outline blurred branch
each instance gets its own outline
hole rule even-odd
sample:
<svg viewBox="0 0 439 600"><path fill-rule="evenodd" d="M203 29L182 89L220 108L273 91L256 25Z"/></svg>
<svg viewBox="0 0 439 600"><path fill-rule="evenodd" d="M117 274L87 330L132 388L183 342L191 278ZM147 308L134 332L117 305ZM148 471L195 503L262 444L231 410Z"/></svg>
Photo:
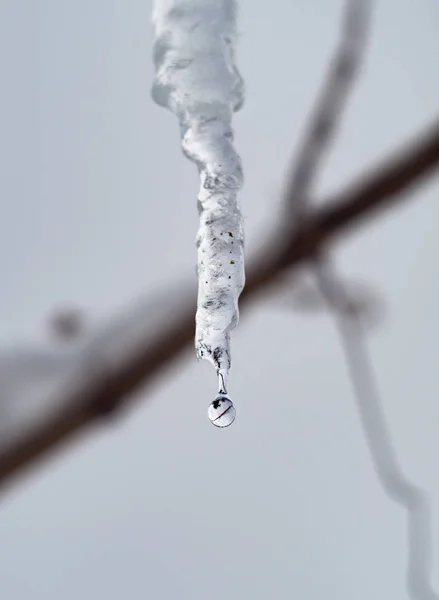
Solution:
<svg viewBox="0 0 439 600"><path fill-rule="evenodd" d="M250 301L280 282L282 274L305 261L312 261L342 234L379 211L404 200L402 193L411 190L439 166L439 120L432 123L428 130L366 175L302 218L298 208L306 199L325 150L337 128L337 121L358 70L366 36L370 5L366 0L353 0L347 6L341 40L302 147L298 161L286 193L286 201L289 206L287 218L283 215L275 232L248 267L246 286L242 294L240 306L244 314ZM195 292L190 285L169 291L167 301L173 303L166 316L150 315L154 327L141 328L135 323L136 343L110 364L99 362L100 356L91 344L83 358L87 364L94 361L96 368L92 376L88 373L53 403L53 408L44 419L31 429L0 448L0 488L10 482L12 478L99 421L115 414L132 400L134 394L152 384L156 377L192 346L194 335ZM128 315L127 326L134 327Z"/></svg>
<svg viewBox="0 0 439 600"><path fill-rule="evenodd" d="M383 488L389 498L403 506L407 510L408 541L407 589L411 598L422 600L438 600L439 596L431 589L432 553L431 513L427 495L423 489L414 485L405 475L399 463L386 420L372 363L366 347L365 335L357 315L350 310L350 299L343 294L343 288L333 282L337 279L328 264L321 260L317 266L319 285L329 307L335 318L363 429L376 473Z"/></svg>
<svg viewBox="0 0 439 600"><path fill-rule="evenodd" d="M438 596L431 587L432 555L431 511L426 493L406 478L399 463L397 454L392 443L371 361L366 348L366 341L359 314L327 254L320 252L315 254L312 264L314 274L322 296L335 318L363 429L374 467L384 491L390 499L404 506L407 512L408 540L407 588L411 598L422 600L438 600ZM337 131L349 94L353 87L364 53L372 6L371 0L347 0L341 38L321 95L313 112L301 146L301 152L292 176L286 207L288 217L287 222L293 228L298 226L309 208L309 196L323 158ZM395 169L390 179L378 181L368 189L380 188L388 193L397 186L402 173L397 173Z"/></svg>
<svg viewBox="0 0 439 600"><path fill-rule="evenodd" d="M366 47L372 8L372 0L347 0L339 43L333 57L322 89L310 118L287 186L283 216L275 234L251 263L240 305L245 310L251 299L281 281L280 275L305 261L310 263L325 302L335 316L365 435L378 477L388 497L406 507L408 518L408 588L410 596L422 600L437 600L438 596L430 587L432 559L431 517L427 498L423 490L413 485L404 475L391 441L359 318L327 255L327 247L334 239L376 212L403 200L404 196L439 166L439 119L414 141L317 209L311 209L311 194L323 160L339 128L344 109L360 69ZM44 456L103 418L114 415L132 399L134 393L147 386L191 345L194 335L195 294L180 288L167 293L166 302L178 298L169 311L173 316L153 314L154 328L138 329L136 320L130 318L113 326L113 331L135 327L137 336L119 359L107 362L98 351L109 338L105 335L84 348L83 361L93 363L97 370L78 373L80 381L73 389L65 389L44 419L0 448L0 488ZM83 327L80 315L72 311L54 316L54 331L64 338L76 337ZM144 307L140 307L138 318L145 314ZM8 389L1 389L3 399Z"/></svg>
<svg viewBox="0 0 439 600"><path fill-rule="evenodd" d="M395 207L408 198L408 192L412 191L420 182L437 169L439 162L439 117L422 133L367 174L362 176L343 190L325 201L322 208L312 210L309 216L305 218L298 232L290 232L290 224L283 225L281 232L291 234L285 241L278 259L281 268L286 268L292 264L321 250L338 233L344 234L364 220L387 208L391 205Z"/></svg>
<svg viewBox="0 0 439 600"><path fill-rule="evenodd" d="M168 330L168 319L156 323L155 333L148 335L127 360L122 360L108 372L104 371L85 381L72 393L67 393L43 422L22 437L18 437L0 452L0 487L4 486L11 478L37 462L41 458L104 417L127 405L133 394L150 385L157 376L186 350L192 346L194 333L195 295L188 294L186 298L180 299L181 291L175 289L175 326ZM246 287L242 295L241 306L244 313L249 302L278 282L278 277L283 272L314 256L332 241L380 210L396 205L404 199L400 192L412 190L439 166L439 120L431 125L426 132L370 173L364 176L304 219L301 227L286 240L283 224L249 265Z"/></svg>
<svg viewBox="0 0 439 600"><path fill-rule="evenodd" d="M371 0L347 0L341 25L339 41L329 65L323 85L313 109L307 121L302 141L299 145L298 158L293 162L285 207L285 217L290 226L296 226L298 219L303 216L303 211L307 208L312 185L315 184L323 160L338 130L343 112L361 70L370 28L372 5Z"/></svg>

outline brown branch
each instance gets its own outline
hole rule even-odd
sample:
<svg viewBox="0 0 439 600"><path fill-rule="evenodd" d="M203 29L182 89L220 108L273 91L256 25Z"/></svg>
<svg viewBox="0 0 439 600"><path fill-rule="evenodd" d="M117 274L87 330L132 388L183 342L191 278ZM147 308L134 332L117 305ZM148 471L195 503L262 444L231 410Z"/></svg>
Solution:
<svg viewBox="0 0 439 600"><path fill-rule="evenodd" d="M288 230L280 227L273 239L269 240L260 255L251 263L241 304L244 312L249 302L270 286L276 284L277 278L285 269L293 267L305 259L309 259L335 238L345 233L379 211L401 202L408 195L400 193L411 190L436 169L439 164L439 120L431 125L426 133L400 151L381 166L359 180L305 219L299 230L288 241L281 238ZM181 310L180 319L170 332L163 323L164 332L157 328L157 334L145 340L144 345L126 364L121 364L110 373L105 373L91 381L85 382L83 387L65 398L44 422L38 424L22 438L16 439L0 453L0 487L5 485L15 476L64 443L85 430L106 414L113 413L127 403L134 392L138 392L151 384L158 375L192 345L194 333L194 301L188 297L186 307L182 310L180 301L176 310Z"/></svg>
<svg viewBox="0 0 439 600"><path fill-rule="evenodd" d="M393 445L371 359L367 351L366 341L359 317L328 254L319 252L312 262L312 269L323 298L335 319L362 426L375 470L384 491L389 498L406 508L408 541L407 583L408 593L411 598L422 600L437 600L439 597L431 587L432 549L431 513L427 496L424 490L413 484L405 475L400 465L396 451ZM366 37L372 4L371 0L347 0L341 39L317 104L313 112L301 146L302 150L292 177L286 211L290 227L297 227L309 208L309 196L322 160L337 131L347 100L364 54ZM397 177L389 186L388 193L398 185Z"/></svg>
<svg viewBox="0 0 439 600"><path fill-rule="evenodd" d="M372 0L346 0L338 44L330 61L327 73L314 107L309 116L299 148L297 160L293 161L287 199L285 203L285 218L293 228L297 223L309 205L309 196L327 152L339 129L343 112L360 72L364 58L370 26L372 7Z"/></svg>
<svg viewBox="0 0 439 600"><path fill-rule="evenodd" d="M323 247L333 236L336 232L346 232L363 220L372 217L376 212L387 208L391 204L398 204L407 199L408 192L412 191L424 178L436 169L439 161L439 118L429 126L426 131L382 163L371 174L360 177L343 191L328 199L323 204L323 208L318 210L304 221L300 234L289 238L279 260L283 268L287 268L291 260L297 255L299 242L304 245L302 252L310 256ZM290 227L287 222L287 232Z"/></svg>
<svg viewBox="0 0 439 600"><path fill-rule="evenodd" d="M383 489L388 497L405 508L407 515L407 534L408 550L407 573L407 587L410 598L422 600L438 600L439 596L432 588L430 583L432 568L432 547L431 514L428 497L423 489L413 484L406 476L399 462L385 415L375 372L368 351L364 332L359 318L351 308L350 299L339 284L330 264L320 259L315 268L320 289L335 320L355 398L356 405L374 468Z"/></svg>

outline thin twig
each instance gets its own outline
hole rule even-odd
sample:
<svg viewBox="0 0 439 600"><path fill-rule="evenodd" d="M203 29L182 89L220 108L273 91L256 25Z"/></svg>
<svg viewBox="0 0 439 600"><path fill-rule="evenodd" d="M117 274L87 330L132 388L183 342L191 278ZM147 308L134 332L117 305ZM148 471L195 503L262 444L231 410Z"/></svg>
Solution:
<svg viewBox="0 0 439 600"><path fill-rule="evenodd" d="M432 549L431 516L427 494L408 480L401 469L396 452L392 444L370 358L368 354L360 319L350 301L327 255L320 252L313 257L313 271L322 295L335 318L365 436L375 469L385 493L393 500L404 506L407 510L408 544L407 586L411 598L422 600L437 600L439 596L431 589ZM364 56L365 44L369 28L372 4L369 0L347 0L341 38L320 96L306 129L300 155L293 173L286 203L287 225L297 227L309 209L309 197L323 159L340 126L341 118ZM387 181L389 193L393 186Z"/></svg>
<svg viewBox="0 0 439 600"><path fill-rule="evenodd" d="M438 600L439 595L431 588L432 554L431 511L427 495L423 489L413 484L405 475L400 465L391 437L384 413L374 370L368 353L360 319L351 308L349 298L344 295L343 286L338 285L336 275L328 264L320 260L316 267L320 289L335 319L348 369L361 422L374 467L384 491L390 499L404 506L407 512L407 537L408 545L407 586L410 597L419 600Z"/></svg>
<svg viewBox="0 0 439 600"><path fill-rule="evenodd" d="M372 0L347 0L344 10L339 41L332 58L322 87L308 119L299 148L297 159L293 161L285 205L285 219L294 228L309 206L310 195L327 152L340 126L342 115L360 72L364 58L370 27L372 8Z"/></svg>

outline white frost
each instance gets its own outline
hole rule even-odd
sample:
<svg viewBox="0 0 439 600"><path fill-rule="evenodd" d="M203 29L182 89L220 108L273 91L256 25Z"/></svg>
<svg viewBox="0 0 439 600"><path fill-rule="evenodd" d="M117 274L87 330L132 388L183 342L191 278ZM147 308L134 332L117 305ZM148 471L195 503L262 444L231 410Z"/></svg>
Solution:
<svg viewBox="0 0 439 600"><path fill-rule="evenodd" d="M233 146L232 114L242 106L245 88L234 62L234 43L236 36L236 0L156 0L153 8L155 78L152 94L156 103L171 110L179 120L183 152L199 169L201 184L198 199L200 222L197 238L198 256L198 302L196 318L196 346L198 357L207 359L225 375L230 366L230 333L238 322L238 299L245 282L244 269L242 217L237 198L243 179L241 161Z"/></svg>

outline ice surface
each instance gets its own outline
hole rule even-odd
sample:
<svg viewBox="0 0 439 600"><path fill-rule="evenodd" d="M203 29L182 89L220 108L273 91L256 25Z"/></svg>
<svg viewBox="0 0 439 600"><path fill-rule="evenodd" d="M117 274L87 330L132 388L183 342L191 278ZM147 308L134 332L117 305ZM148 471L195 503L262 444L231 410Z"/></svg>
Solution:
<svg viewBox="0 0 439 600"><path fill-rule="evenodd" d="M198 259L198 302L196 318L196 347L198 356L212 362L217 369L228 370L230 366L230 333L238 322L238 299L245 283L242 217L237 196L243 182L241 160L233 146L232 114L242 106L244 97L244 84L234 62L234 44L236 37L236 2L232 0L156 0L153 9L155 79L151 93L156 103L171 110L178 117L183 153L198 166L200 177L200 189L198 197L200 224L197 237Z"/></svg>

